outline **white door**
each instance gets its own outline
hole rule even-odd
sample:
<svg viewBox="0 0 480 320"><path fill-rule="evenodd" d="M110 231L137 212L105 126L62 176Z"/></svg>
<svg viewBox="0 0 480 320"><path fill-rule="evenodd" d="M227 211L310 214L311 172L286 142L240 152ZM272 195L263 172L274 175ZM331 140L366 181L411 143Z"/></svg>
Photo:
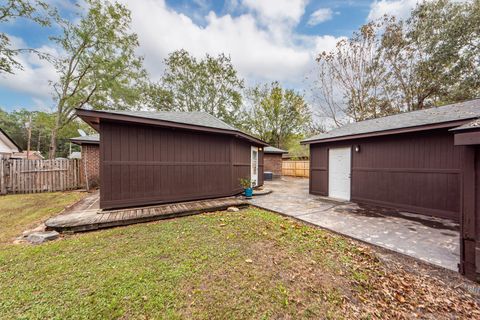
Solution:
<svg viewBox="0 0 480 320"><path fill-rule="evenodd" d="M258 148L252 146L251 149L251 175L252 187L254 187L258 185Z"/></svg>
<svg viewBox="0 0 480 320"><path fill-rule="evenodd" d="M329 197L345 200L350 200L351 182L351 148L347 147L348 148L339 148L329 149L328 178L328 191Z"/></svg>

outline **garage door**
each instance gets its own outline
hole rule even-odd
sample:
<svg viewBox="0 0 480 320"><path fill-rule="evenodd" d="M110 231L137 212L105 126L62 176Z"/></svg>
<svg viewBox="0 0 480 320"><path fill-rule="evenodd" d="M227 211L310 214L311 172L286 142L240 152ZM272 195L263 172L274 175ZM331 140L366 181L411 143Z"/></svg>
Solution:
<svg viewBox="0 0 480 320"><path fill-rule="evenodd" d="M350 200L351 180L351 148L335 148L329 149L329 161L328 168L329 172L328 177L328 190L329 197L345 200Z"/></svg>

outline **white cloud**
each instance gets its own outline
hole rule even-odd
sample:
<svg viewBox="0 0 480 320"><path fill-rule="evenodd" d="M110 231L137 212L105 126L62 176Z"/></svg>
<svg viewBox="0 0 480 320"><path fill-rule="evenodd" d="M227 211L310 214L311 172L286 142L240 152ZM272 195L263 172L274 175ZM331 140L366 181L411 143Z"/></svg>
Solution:
<svg viewBox="0 0 480 320"><path fill-rule="evenodd" d="M346 37L337 37L339 38L330 35L326 35L324 36L315 38L315 48L314 52L318 54L324 51L328 51L333 50L336 46L337 42L341 40L342 39L346 39Z"/></svg>
<svg viewBox="0 0 480 320"><path fill-rule="evenodd" d="M295 26L304 14L306 1L275 1L258 4L248 0L231 1L232 6L241 6L243 10L237 10L236 16L229 13L218 15L212 11L204 16L203 22L199 24L186 15L178 12L167 6L163 0L121 0L132 11L132 30L138 34L140 42L138 53L145 57L145 66L155 82L161 77L164 69L164 60L173 50L184 49L197 57L204 57L206 53L214 55L224 53L230 56L235 67L248 83L277 80L291 87L301 88L306 73L313 68L316 56L319 52L332 49L339 38L330 35L314 36L304 35L294 32ZM44 101L51 101L51 88L48 82L57 79L55 69L48 61L42 60L32 54L23 54L18 57L24 67L24 71L19 71L14 75L0 75L0 86L30 95L35 104L42 105ZM58 55L56 48L44 46L42 50ZM14 41L22 41L16 37Z"/></svg>
<svg viewBox="0 0 480 320"><path fill-rule="evenodd" d="M17 61L21 63L23 67L23 70L15 70L15 74L2 74L0 77L0 86L19 92L25 93L30 95L38 101L48 99L51 95L51 89L48 81L57 79L57 75L54 67L49 61L39 58L38 54L26 52L17 56ZM13 48L23 48L27 47L22 39L9 35ZM50 54L54 56L58 55L57 49L47 46L43 46L36 49L40 52Z"/></svg>
<svg viewBox="0 0 480 320"><path fill-rule="evenodd" d="M167 7L163 1L148 0L140 2L123 0L132 11L133 29L139 36L141 46L139 54L144 55L147 68L152 74L154 79L158 79L163 71L163 59L171 52L178 49L185 49L197 57L203 57L206 53L215 54L224 53L230 55L233 63L241 75L249 80L258 81L271 81L276 80L300 83L306 72L313 64L315 55L320 51L332 48L336 39L331 36L302 36L293 32L293 26L286 28L287 23L278 28L262 27L257 19L274 19L273 15L265 4L248 3L263 17L248 12L238 16L227 14L220 16L211 11L206 17L204 26L199 26L190 18ZM279 7L283 9L275 9L278 14L277 18L292 21L298 21L303 14L304 7L298 6L305 1L299 1L289 10L285 9L290 5L287 1L271 7Z"/></svg>
<svg viewBox="0 0 480 320"><path fill-rule="evenodd" d="M259 15L261 19L264 23L272 23L280 21L287 21L291 22L295 24L298 23L305 12L305 8L307 4L307 0L264 0L260 1L256 0L243 0L242 4Z"/></svg>
<svg viewBox="0 0 480 320"><path fill-rule="evenodd" d="M416 0L375 0L371 5L369 14L367 20L375 20L381 18L386 14L388 15L392 15L400 19L406 18L410 15L411 11L416 5L420 1Z"/></svg>
<svg viewBox="0 0 480 320"><path fill-rule="evenodd" d="M317 25L324 22L332 19L333 15L333 11L329 8L320 8L311 14L308 24L312 26Z"/></svg>

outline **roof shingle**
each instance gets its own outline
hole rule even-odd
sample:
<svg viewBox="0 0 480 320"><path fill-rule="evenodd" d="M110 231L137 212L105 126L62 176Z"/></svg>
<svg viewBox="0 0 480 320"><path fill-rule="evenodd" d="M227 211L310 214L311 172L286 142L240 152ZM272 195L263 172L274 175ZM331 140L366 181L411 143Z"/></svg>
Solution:
<svg viewBox="0 0 480 320"><path fill-rule="evenodd" d="M142 123L157 124L162 126L181 127L193 130L222 133L228 134L240 137L259 145L266 146L267 144L263 141L226 123L207 112L197 111L192 112L162 111L157 112L147 111L92 110L82 109L76 109L77 115L91 125L95 130L99 131L99 119L106 119L137 122ZM78 138L73 138L73 143ZM80 142L80 138L76 141Z"/></svg>
<svg viewBox="0 0 480 320"><path fill-rule="evenodd" d="M460 126L450 130L454 131L461 130L476 129L480 129L480 118L473 121Z"/></svg>
<svg viewBox="0 0 480 320"><path fill-rule="evenodd" d="M397 129L417 127L418 126L443 123L452 121L473 119L480 117L480 99L477 99L469 101L422 110L409 112L373 119L347 124L339 128L306 139L301 142L305 143L309 143L313 141L319 141L329 139L379 132Z"/></svg>
<svg viewBox="0 0 480 320"><path fill-rule="evenodd" d="M98 134L91 134L93 135L80 136L72 138L69 139L73 142L87 142L95 143L100 141L100 135Z"/></svg>
<svg viewBox="0 0 480 320"><path fill-rule="evenodd" d="M155 112L147 111L129 111L111 110L105 111L97 110L97 112L102 112L114 114L125 115L136 117L160 120L178 123L189 124L199 126L221 129L239 131L238 129L233 127L229 125L217 118L213 116L208 113L199 111L195 112L181 112L159 111Z"/></svg>
<svg viewBox="0 0 480 320"><path fill-rule="evenodd" d="M268 146L264 148L264 153L280 153L278 154L288 153L287 151L271 146Z"/></svg>

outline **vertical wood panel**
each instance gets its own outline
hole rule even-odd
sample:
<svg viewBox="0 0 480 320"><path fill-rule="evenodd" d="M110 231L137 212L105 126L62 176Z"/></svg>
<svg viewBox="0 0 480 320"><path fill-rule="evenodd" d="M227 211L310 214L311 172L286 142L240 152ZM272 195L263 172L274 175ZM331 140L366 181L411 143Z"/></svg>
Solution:
<svg viewBox="0 0 480 320"><path fill-rule="evenodd" d="M310 163L307 159L307 161L303 160L285 160L283 161L282 162L282 175L288 176L303 177L309 177L310 173Z"/></svg>
<svg viewBox="0 0 480 320"><path fill-rule="evenodd" d="M6 177L5 175L6 169L5 167L7 162L5 160L1 159L0 160L0 194L5 194L7 193L6 188Z"/></svg>
<svg viewBox="0 0 480 320"><path fill-rule="evenodd" d="M454 146L454 136L446 129L354 140L311 145L311 187L310 192L315 194L328 195L328 148L360 145L360 152L352 152L352 201L368 202L396 207L411 211L434 215L458 220L460 211L460 174L461 164L460 149Z"/></svg>
<svg viewBox="0 0 480 320"><path fill-rule="evenodd" d="M62 191L75 189L81 187L80 181L75 178L75 172L79 160L75 159L40 160L14 159L0 160L0 193L33 193L53 191Z"/></svg>
<svg viewBox="0 0 480 320"><path fill-rule="evenodd" d="M105 156L101 162L102 184L100 206L104 208L122 207L166 202L170 202L230 195L241 191L238 182L232 181L250 172L250 144L243 140L233 139L229 136L217 134L209 134L183 130L109 122L102 122L100 128Z"/></svg>
<svg viewBox="0 0 480 320"><path fill-rule="evenodd" d="M478 235L477 227L478 223L478 208L476 196L476 189L479 183L476 180L478 176L475 171L476 167L476 151L474 147L470 146L460 146L463 153L462 162L463 162L462 171L462 203L461 226L461 241L460 252L461 254L460 271L472 280L477 280L476 277L477 270L480 271L480 266L476 266L480 261L477 257L477 252L480 254L476 249L477 245Z"/></svg>

